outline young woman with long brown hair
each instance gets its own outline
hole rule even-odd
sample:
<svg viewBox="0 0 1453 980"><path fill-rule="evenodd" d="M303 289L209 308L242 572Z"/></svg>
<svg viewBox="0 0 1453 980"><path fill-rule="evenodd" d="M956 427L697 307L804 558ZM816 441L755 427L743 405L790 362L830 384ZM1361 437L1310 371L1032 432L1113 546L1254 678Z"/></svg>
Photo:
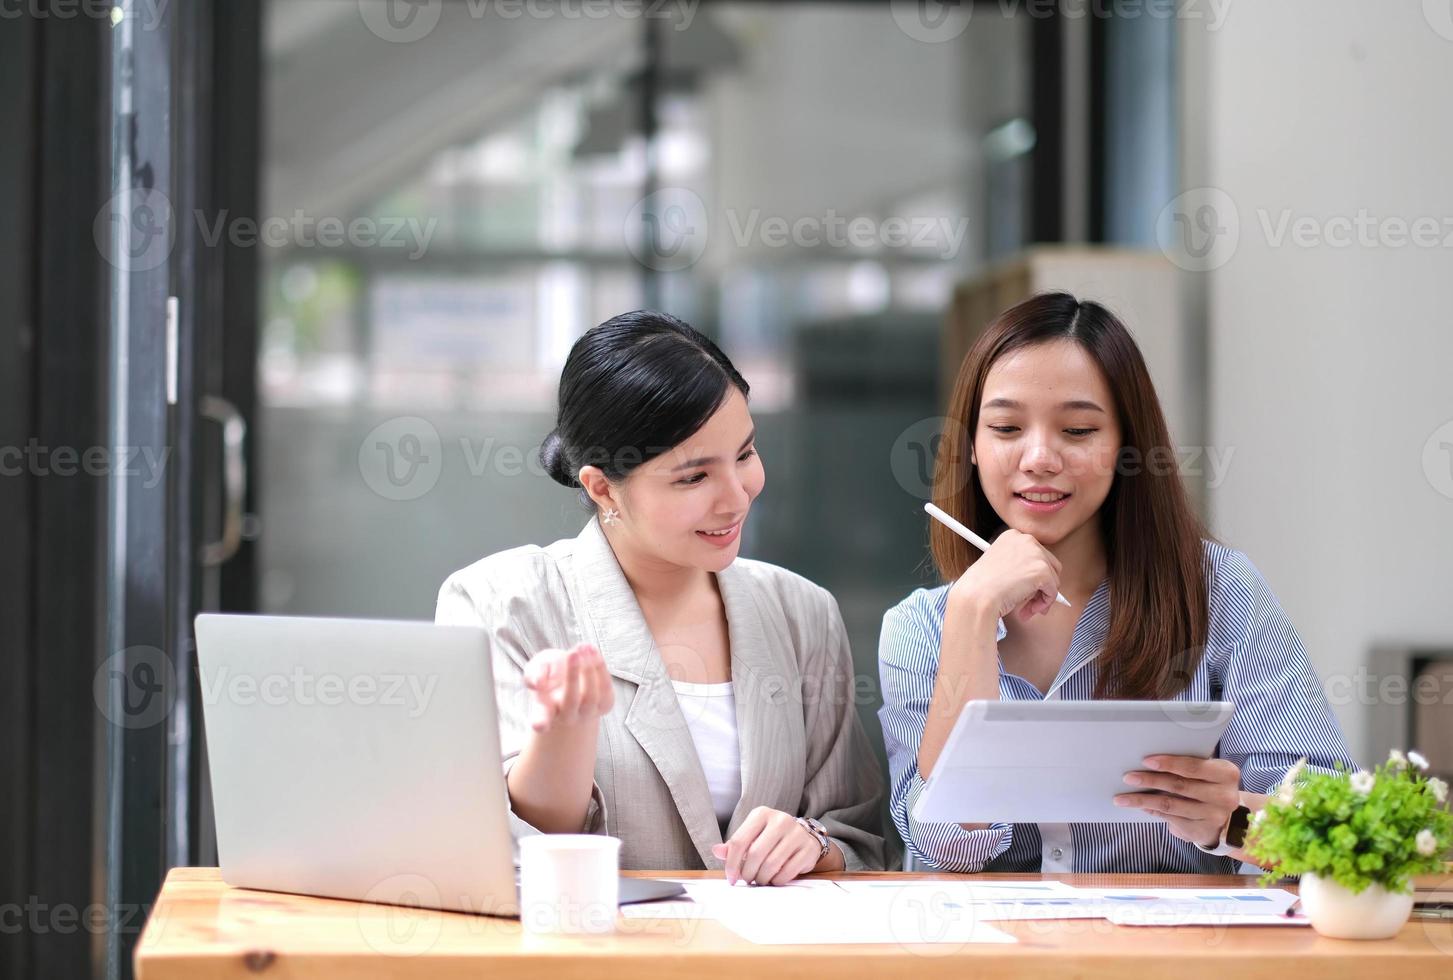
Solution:
<svg viewBox="0 0 1453 980"><path fill-rule="evenodd" d="M1035 297L1000 314L969 351L957 376L934 472L934 503L993 543L983 554L936 522L930 528L931 551L946 586L918 590L885 614L879 650L884 702L881 716L890 763L892 816L911 854L929 866L950 871L1227 872L1247 857L1239 846L1251 813L1298 758L1323 768L1352 763L1347 745L1290 621L1247 556L1210 539L1187 499L1163 414L1141 353L1125 326L1104 307L1060 292ZM968 701L1053 699L1228 700L1237 706L1214 759L1152 755L1115 802L1152 813L1155 821L1108 824L947 824L918 822L912 810L963 706ZM1055 603L1059 591L1072 606Z"/></svg>

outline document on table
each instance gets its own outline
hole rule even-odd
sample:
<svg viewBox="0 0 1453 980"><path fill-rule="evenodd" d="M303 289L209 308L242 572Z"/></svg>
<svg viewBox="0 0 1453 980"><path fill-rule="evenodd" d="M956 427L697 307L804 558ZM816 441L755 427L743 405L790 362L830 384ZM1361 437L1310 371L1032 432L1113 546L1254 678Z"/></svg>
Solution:
<svg viewBox="0 0 1453 980"><path fill-rule="evenodd" d="M1268 888L1172 888L1168 889L1081 889L1087 901L1099 904L1106 919L1119 925L1299 925L1308 923L1304 915L1285 915L1298 898L1284 889Z"/></svg>
<svg viewBox="0 0 1453 980"><path fill-rule="evenodd" d="M913 903L926 910L924 914L936 916L953 915L955 909L971 910L974 917L982 921L1055 919L1104 918L1104 910L1080 901L1077 889L1058 881L1025 882L986 881L965 879L907 882L890 880L877 881L855 880L837 882L849 894L894 894L894 901Z"/></svg>
<svg viewBox="0 0 1453 980"><path fill-rule="evenodd" d="M687 899L665 900L621 905L620 912L625 918L646 919L704 919L715 918L708 908L707 901L713 896L730 887L723 879L663 878L683 885L687 893ZM823 890L834 892L838 890L837 883L827 880L798 880L779 887L795 890ZM750 886L735 886L742 889Z"/></svg>
<svg viewBox="0 0 1453 980"><path fill-rule="evenodd" d="M1107 918L1112 924L1131 926L1310 926L1310 919L1299 911L1291 915L1281 914L1242 914L1233 916L1215 913L1180 912L1173 909L1147 909L1119 908L1111 911Z"/></svg>
<svg viewBox="0 0 1453 980"><path fill-rule="evenodd" d="M893 878L840 880L833 883L848 893L866 893L910 889L944 890L971 900L993 901L1061 897L1077 894L1079 890L1058 880L1029 881L978 880L969 875L958 878L942 880L906 880Z"/></svg>
<svg viewBox="0 0 1453 980"><path fill-rule="evenodd" d="M711 918L706 913L704 907L692 901L672 900L661 900L649 902L634 903L621 906L619 911L623 917L636 919L694 919Z"/></svg>
<svg viewBox="0 0 1453 980"><path fill-rule="evenodd" d="M820 881L798 882L782 887L731 886L722 881L683 882L692 900L703 907L709 916L753 943L805 945L836 944L1014 943L1015 938L981 921L964 906L933 905L918 896L898 890L844 890L841 882Z"/></svg>
<svg viewBox="0 0 1453 980"><path fill-rule="evenodd" d="M931 908L965 907L981 921L1064 919L1106 919L1116 924L1174 925L1299 924L1298 917L1287 918L1284 913L1296 902L1296 896L1283 889L1249 888L1135 888L1123 889L1077 888L1061 884L1061 890L1038 894L1029 885L996 889L997 883L920 882L900 886Z"/></svg>
<svg viewBox="0 0 1453 980"><path fill-rule="evenodd" d="M691 900L626 906L622 914L637 918L713 918L752 942L774 944L1015 942L1014 938L987 924L998 920L1105 919L1117 925L1173 926L1306 925L1305 916L1285 914L1297 897L1283 889L1249 888L1077 888L1058 881L984 881L968 878L933 881L873 880L801 880L782 887L729 886L723 879L680 879Z"/></svg>

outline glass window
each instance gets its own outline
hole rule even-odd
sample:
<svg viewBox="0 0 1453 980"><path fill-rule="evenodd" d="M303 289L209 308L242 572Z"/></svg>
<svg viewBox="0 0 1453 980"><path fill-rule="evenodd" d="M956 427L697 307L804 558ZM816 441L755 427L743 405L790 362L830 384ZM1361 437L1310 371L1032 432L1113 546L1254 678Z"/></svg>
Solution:
<svg viewBox="0 0 1453 980"><path fill-rule="evenodd" d="M372 33L352 8L329 15L271 2L264 213L336 218L350 232L345 243L267 249L262 377L263 606L289 613L428 617L446 573L498 549L575 534L585 517L574 496L538 472L533 453L553 424L555 383L571 342L596 322L652 301L716 337L750 382L768 484L747 527L742 554L784 564L833 590L847 619L860 672L876 684L876 635L883 610L931 576L920 502L927 494L927 426L940 413L938 331L954 285L1024 241L1025 155L1035 142L1028 118L1028 24L1015 16L975 17L951 36L900 27L888 5L714 3L651 26L626 8L589 25L564 15L500 19L490 5L446 4L433 30L405 43ZM656 90L648 141L642 87ZM876 739L875 703L862 712Z"/></svg>

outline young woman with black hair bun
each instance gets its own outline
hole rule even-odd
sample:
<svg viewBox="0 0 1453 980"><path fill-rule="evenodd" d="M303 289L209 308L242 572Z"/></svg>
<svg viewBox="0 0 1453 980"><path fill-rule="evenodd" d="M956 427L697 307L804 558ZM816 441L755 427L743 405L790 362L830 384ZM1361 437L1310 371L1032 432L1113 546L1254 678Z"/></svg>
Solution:
<svg viewBox="0 0 1453 980"><path fill-rule="evenodd" d="M637 310L588 330L572 348L560 380L557 428L544 440L539 459L554 481L579 490L594 514L577 537L493 554L450 576L438 595L437 622L483 625L490 631L513 833L604 833L622 839L621 866L630 869L722 868L728 879L779 885L812 871L879 869L884 864L878 811L884 783L857 715L851 654L839 609L830 593L786 569L737 556L742 529L765 480L748 403L749 385L712 341L673 316Z"/></svg>

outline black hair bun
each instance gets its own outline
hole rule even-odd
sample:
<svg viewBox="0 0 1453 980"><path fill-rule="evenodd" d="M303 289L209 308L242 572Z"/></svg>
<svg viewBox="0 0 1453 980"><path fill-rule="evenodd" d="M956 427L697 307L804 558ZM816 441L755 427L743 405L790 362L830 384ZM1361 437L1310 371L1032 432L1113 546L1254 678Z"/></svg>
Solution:
<svg viewBox="0 0 1453 980"><path fill-rule="evenodd" d="M547 436L539 450L539 460L545 472L558 483L571 488L579 487L579 483L571 469L560 433L556 429Z"/></svg>

